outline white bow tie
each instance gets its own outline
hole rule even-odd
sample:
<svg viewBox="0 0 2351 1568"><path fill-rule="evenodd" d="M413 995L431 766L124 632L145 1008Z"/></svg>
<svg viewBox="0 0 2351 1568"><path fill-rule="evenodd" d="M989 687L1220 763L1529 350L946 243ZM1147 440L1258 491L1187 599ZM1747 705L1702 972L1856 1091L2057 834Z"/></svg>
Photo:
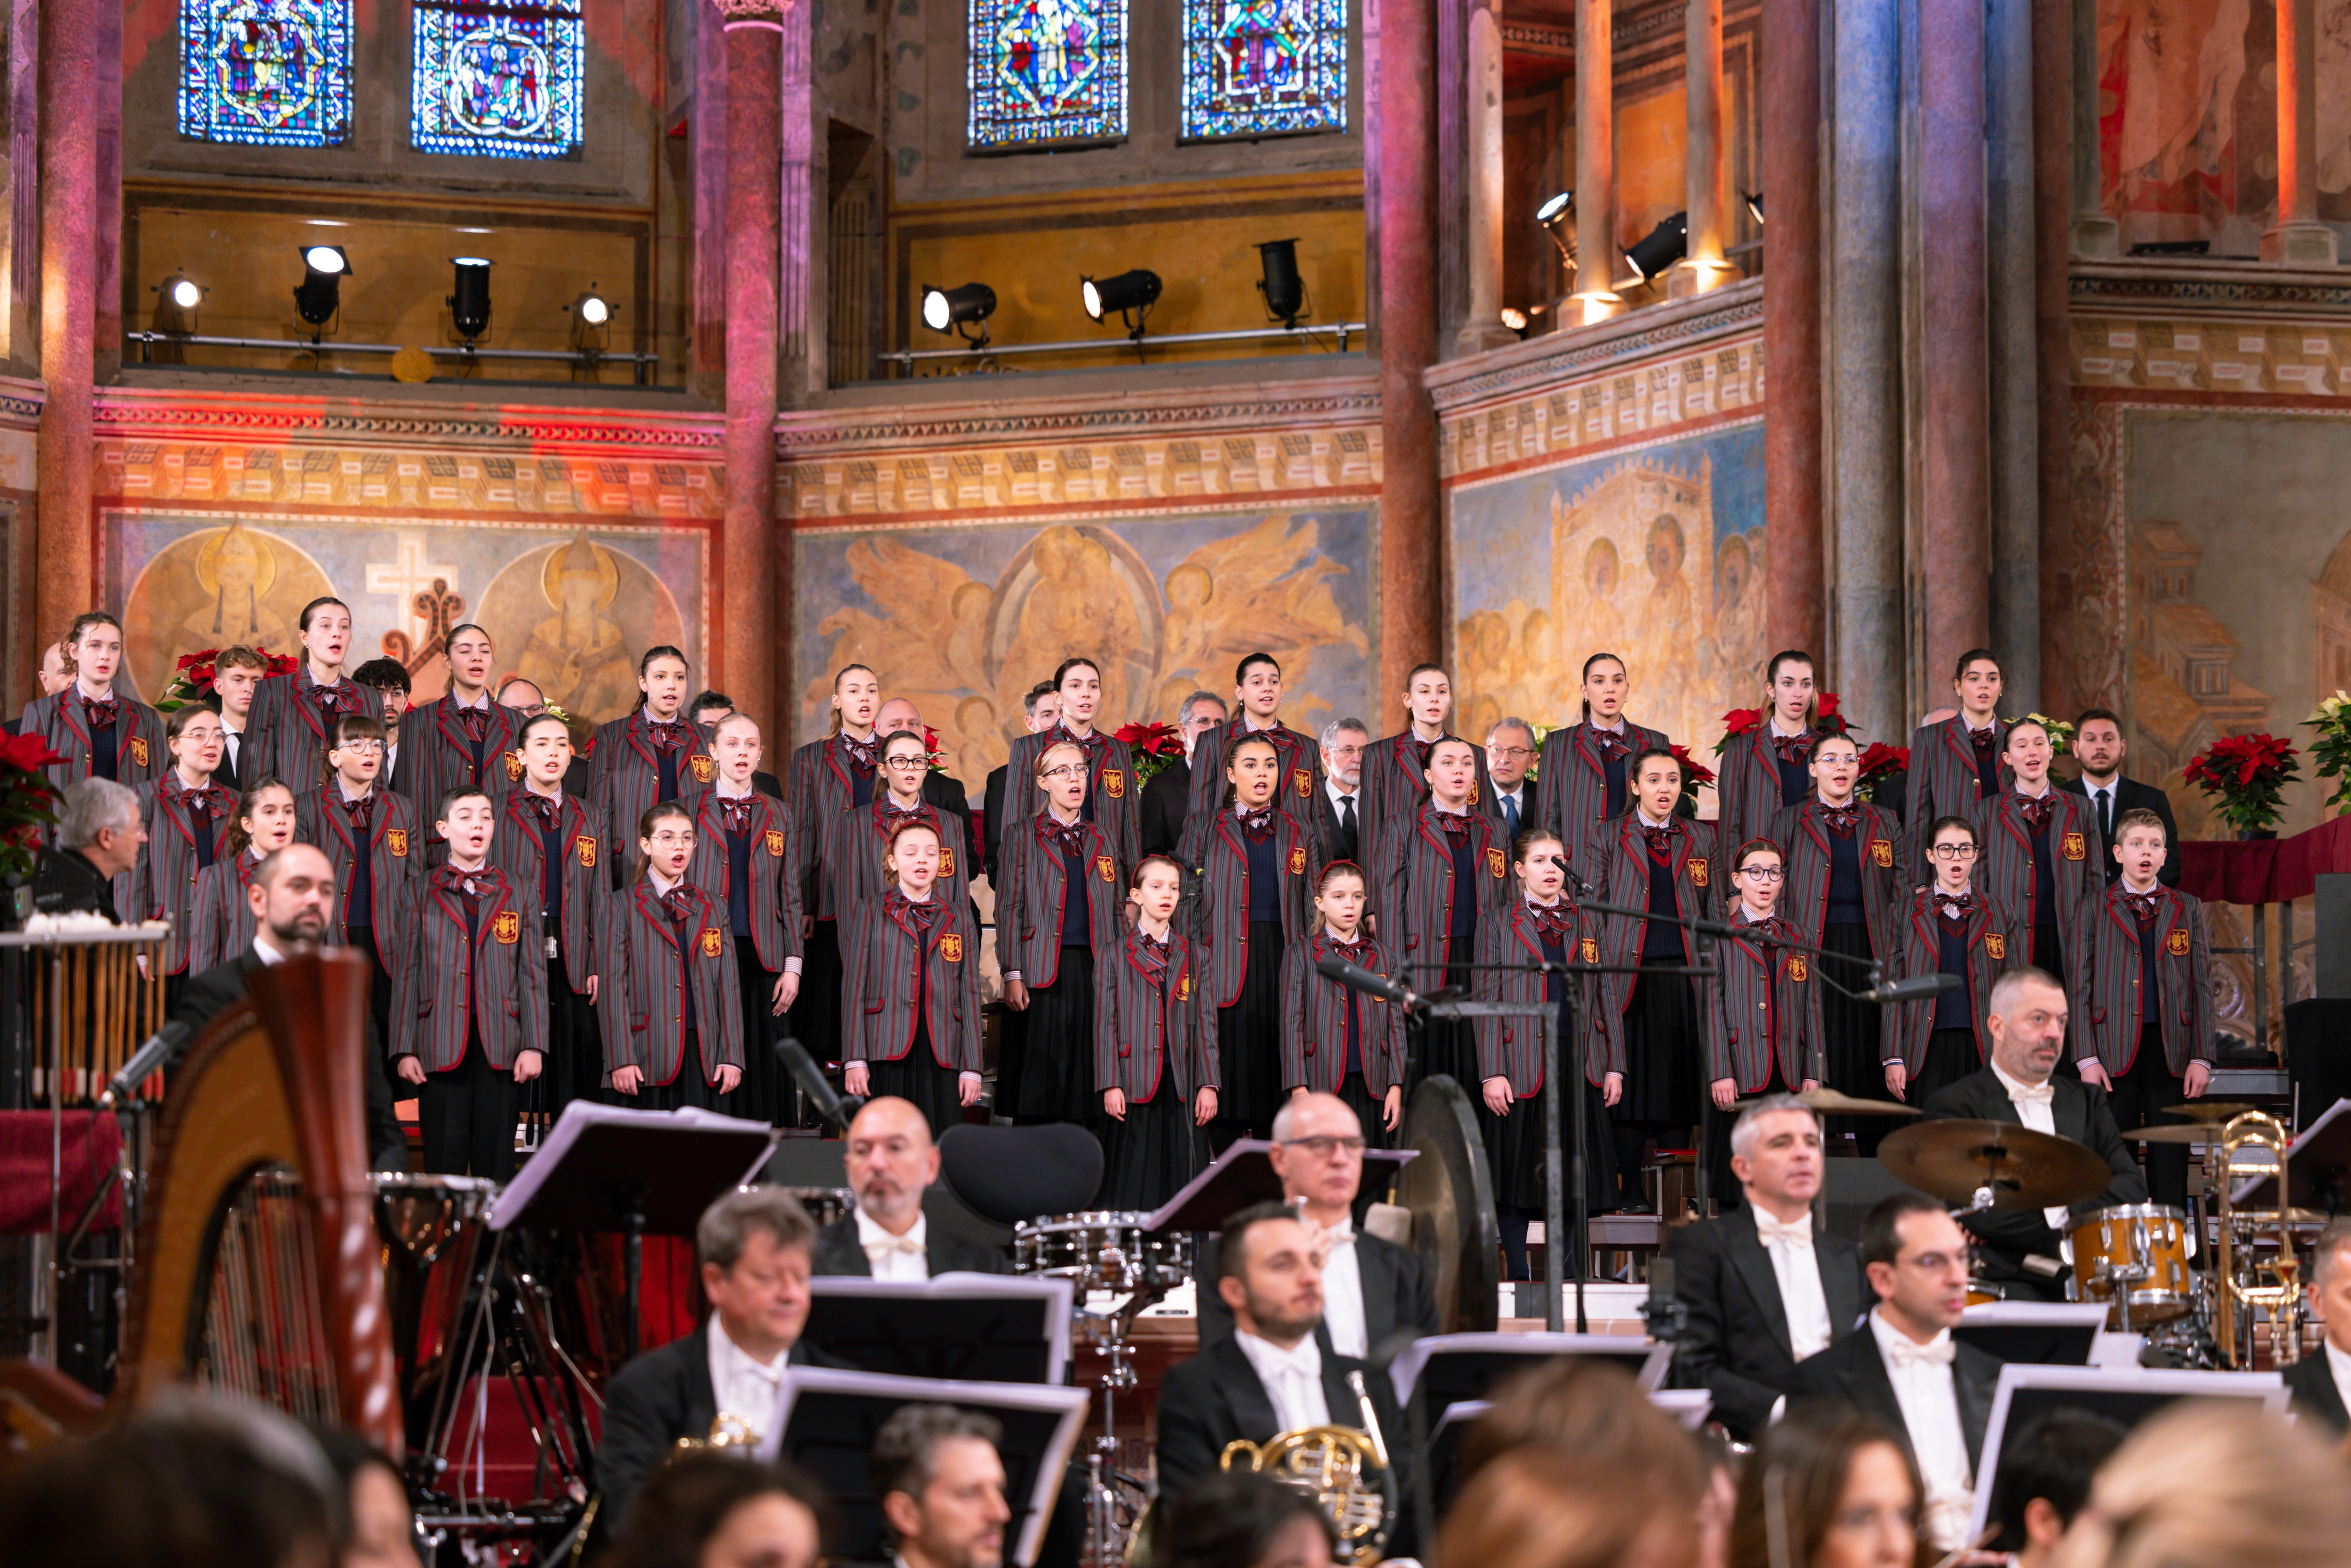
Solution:
<svg viewBox="0 0 2351 1568"><path fill-rule="evenodd" d="M1886 1346L1890 1370L1897 1370L1922 1365L1948 1367L1954 1364L1956 1352L1955 1342L1946 1331L1926 1344L1920 1345L1903 1337L1895 1337Z"/></svg>
<svg viewBox="0 0 2351 1568"><path fill-rule="evenodd" d="M925 1242L916 1240L912 1235L893 1236L886 1233L863 1244L863 1248L869 1254L900 1252L914 1255L924 1254L926 1249Z"/></svg>
<svg viewBox="0 0 2351 1568"><path fill-rule="evenodd" d="M1813 1230L1810 1215L1795 1222L1783 1223L1759 1207L1754 1214L1761 1240L1767 1248L1775 1241L1784 1241L1810 1249L1813 1245Z"/></svg>
<svg viewBox="0 0 2351 1568"><path fill-rule="evenodd" d="M2007 1092L2012 1103L2033 1103L2047 1105L2053 1104L2053 1082L2045 1082L2036 1086L2010 1086Z"/></svg>

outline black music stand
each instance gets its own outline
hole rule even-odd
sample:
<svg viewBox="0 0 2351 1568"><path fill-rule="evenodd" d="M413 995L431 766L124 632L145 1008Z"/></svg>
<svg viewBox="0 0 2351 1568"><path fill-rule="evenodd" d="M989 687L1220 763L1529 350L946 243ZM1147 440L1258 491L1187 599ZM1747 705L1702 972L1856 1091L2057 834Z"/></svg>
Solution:
<svg viewBox="0 0 2351 1568"><path fill-rule="evenodd" d="M2351 1211L2351 1099L2338 1100L2289 1143L2286 1156L2291 1207L2317 1210L2330 1217ZM2244 1178L2232 1192L2232 1203L2238 1209L2276 1207L2274 1176L2264 1175Z"/></svg>
<svg viewBox="0 0 2351 1568"><path fill-rule="evenodd" d="M2025 1302L1996 1301L1969 1306L1952 1333L1955 1340L1973 1345L2003 1362L2081 1367L2092 1364L2105 1330L2108 1310L2106 1302Z"/></svg>
<svg viewBox="0 0 2351 1568"><path fill-rule="evenodd" d="M1615 1363L1634 1376L1645 1393L1659 1385L1670 1361L1672 1345L1644 1336L1545 1333L1482 1333L1419 1338L1395 1358L1388 1370L1400 1405L1418 1396L1440 1412L1459 1402L1490 1399L1495 1389L1517 1373L1556 1356L1593 1357Z"/></svg>
<svg viewBox="0 0 2351 1568"><path fill-rule="evenodd" d="M486 1222L494 1232L517 1226L536 1230L617 1231L624 1235L624 1349L632 1359L638 1350L643 1238L646 1235L693 1236L702 1214L718 1197L753 1178L768 1157L776 1134L770 1126L696 1109L658 1112L570 1102L539 1149L492 1204Z"/></svg>
<svg viewBox="0 0 2351 1568"><path fill-rule="evenodd" d="M1003 1430L997 1448L1006 1473L1005 1499L1013 1511L1006 1531L1006 1559L1024 1565L1033 1563L1060 1495L1061 1484L1088 1407L1084 1388L934 1380L795 1366L782 1379L770 1425L757 1451L760 1458L789 1458L810 1474L832 1501L838 1528L830 1553L835 1562L880 1563L889 1561L879 1497L874 1493L868 1463L875 1437L891 1415L906 1404L945 1404L994 1416Z"/></svg>
<svg viewBox="0 0 2351 1568"><path fill-rule="evenodd" d="M820 1277L811 1281L811 1306L803 1338L865 1372L893 1375L1005 1384L1063 1384L1070 1371L1075 1285L1067 1279L949 1272L923 1281L881 1281L855 1276Z"/></svg>
<svg viewBox="0 0 2351 1568"><path fill-rule="evenodd" d="M1236 1141L1144 1222L1147 1231L1219 1231L1228 1217L1255 1203L1281 1200L1284 1188L1270 1160L1272 1145L1267 1140L1243 1139ZM1353 1206L1353 1220L1359 1227L1368 1207L1385 1191L1395 1173L1417 1155L1417 1150L1378 1150L1366 1147L1364 1155L1366 1175Z"/></svg>

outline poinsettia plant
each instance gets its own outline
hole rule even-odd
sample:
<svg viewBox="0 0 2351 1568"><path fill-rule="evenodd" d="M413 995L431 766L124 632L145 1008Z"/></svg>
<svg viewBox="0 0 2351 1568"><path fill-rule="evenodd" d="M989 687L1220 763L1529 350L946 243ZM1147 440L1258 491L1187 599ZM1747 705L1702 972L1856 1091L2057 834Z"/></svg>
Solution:
<svg viewBox="0 0 2351 1568"><path fill-rule="evenodd" d="M2283 815L2283 786L2298 777L2295 749L2280 737L2262 733L2219 738L2183 768L2183 779L2211 799L2219 817L2241 831L2257 831L2272 828Z"/></svg>
<svg viewBox="0 0 2351 1568"><path fill-rule="evenodd" d="M1682 773L1681 806L1686 812L1695 813L1699 788L1714 784L1717 777L1714 771L1692 758L1684 745L1673 744L1669 749L1681 766Z"/></svg>
<svg viewBox="0 0 2351 1568"><path fill-rule="evenodd" d="M2025 716L2031 721L2043 727L2048 735L2052 744L2053 756L2067 755L2075 728L2073 724L2038 713L2030 713Z"/></svg>
<svg viewBox="0 0 2351 1568"><path fill-rule="evenodd" d="M925 724L923 729L923 737L929 771L943 772L946 770L946 763L942 745L935 728Z"/></svg>
<svg viewBox="0 0 2351 1568"><path fill-rule="evenodd" d="M1129 723L1115 732L1115 738L1129 747L1138 784L1145 783L1185 755L1180 732L1176 726L1164 723Z"/></svg>
<svg viewBox="0 0 2351 1568"><path fill-rule="evenodd" d="M17 876L30 873L44 828L55 821L55 792L44 768L67 759L54 752L42 734L31 733L0 737L0 875Z"/></svg>
<svg viewBox="0 0 2351 1568"><path fill-rule="evenodd" d="M1725 733L1714 745L1714 756L1722 757L1733 738L1755 731L1764 725L1767 710L1759 707L1731 709L1723 716ZM1837 695L1831 691L1817 694L1814 729L1819 734L1845 734L1848 727L1841 715Z"/></svg>
<svg viewBox="0 0 2351 1568"><path fill-rule="evenodd" d="M1892 805L1892 800L1880 800L1880 789L1888 789L1907 773L1911 753L1908 747L1874 741L1858 758L1857 791L1873 804Z"/></svg>
<svg viewBox="0 0 2351 1568"><path fill-rule="evenodd" d="M2314 760L2315 776L2337 780L2336 787L2323 805L2335 807L2351 806L2351 695L2340 689L2321 702L2302 725L2316 731L2316 738L2307 753Z"/></svg>
<svg viewBox="0 0 2351 1568"><path fill-rule="evenodd" d="M170 713L195 703L207 703L214 700L216 667L220 648L209 648L178 658L172 679L155 706L159 712ZM298 661L290 655L271 655L265 647L256 647L266 662L263 679L291 674L298 667Z"/></svg>

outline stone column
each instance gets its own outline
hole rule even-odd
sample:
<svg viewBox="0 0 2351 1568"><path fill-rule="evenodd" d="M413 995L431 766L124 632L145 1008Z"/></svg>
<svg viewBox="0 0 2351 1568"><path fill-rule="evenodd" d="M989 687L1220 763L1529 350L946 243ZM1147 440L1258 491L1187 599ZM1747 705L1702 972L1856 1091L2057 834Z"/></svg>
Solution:
<svg viewBox="0 0 2351 1568"><path fill-rule="evenodd" d="M1823 626L1823 463L1820 162L1821 44L1819 0L1772 0L1762 8L1761 45L1761 162L1765 203L1765 481L1768 640L1772 646L1817 650Z"/></svg>
<svg viewBox="0 0 2351 1568"><path fill-rule="evenodd" d="M97 49L104 28L100 0L47 0L41 8L40 261L40 361L47 392L40 418L35 595L37 642L62 635L73 616L94 606L94 528L92 485L94 289L97 275Z"/></svg>
<svg viewBox="0 0 2351 1568"><path fill-rule="evenodd" d="M2039 532L2040 664L2042 712L2071 716L2085 704L2074 682L2071 632L2074 590L2069 280L2069 240L2077 246L2091 235L2089 218L2107 225L2107 254L2112 254L2112 222L2098 211L2095 114L2085 132L2074 95L2081 88L2074 46L2080 8L2041 5L2033 7L2032 41L2035 138L2034 295L2036 325L2038 435L2036 449ZM2081 183L2085 141L2089 153L2088 182ZM2085 190L2090 216L2078 218ZM2070 136L2055 135L2056 127L2070 127Z"/></svg>
<svg viewBox="0 0 2351 1568"><path fill-rule="evenodd" d="M1622 302L1612 287L1618 255L1614 225L1613 127L1613 0L1577 0L1574 74L1576 131L1576 178L1574 186L1578 269L1573 298L1581 305L1579 320L1586 324L1614 316Z"/></svg>
<svg viewBox="0 0 2351 1568"><path fill-rule="evenodd" d="M1921 0L1919 68L1921 110L1918 197L1923 242L1920 269L1925 625L1924 664L1929 690L1940 690L1959 653L1987 642L1990 634L1989 476L1985 267L1985 21L1982 0Z"/></svg>
<svg viewBox="0 0 2351 1568"><path fill-rule="evenodd" d="M2071 0L2064 37L2057 36L2053 6L2036 10L2036 73L2053 68L2060 45L2070 51L2071 199L2071 250L2085 257L2114 257L2120 255L2118 222L2104 212L2098 116L2097 0Z"/></svg>
<svg viewBox="0 0 2351 1568"><path fill-rule="evenodd" d="M726 253L725 242L727 207L726 42L716 11L698 16L692 43L694 89L688 117L694 232L696 237L690 275L691 318L686 384L689 392L715 403L724 402L726 356Z"/></svg>
<svg viewBox="0 0 2351 1568"><path fill-rule="evenodd" d="M1903 450L1899 312L1900 221L1900 53L1895 6L1886 0L1834 0L1833 59L1836 89L1832 137L1831 272L1839 280L1829 348L1834 437L1834 587L1832 675L1844 712L1873 738L1898 742L1904 716ZM1766 402L1767 435L1782 385L1775 376ZM1775 222L1782 204L1767 196Z"/></svg>
<svg viewBox="0 0 2351 1568"><path fill-rule="evenodd" d="M773 699L774 650L783 632L776 622L775 423L778 406L778 347L781 172L779 111L783 0L716 0L724 21L727 83L726 249L726 499L721 538L723 633L718 675L741 709L755 716L781 755L782 737Z"/></svg>
<svg viewBox="0 0 2351 1568"><path fill-rule="evenodd" d="M1670 271L1667 280L1668 298L1684 298L1719 286L1735 275L1725 258L1729 230L1723 108L1722 0L1688 0L1685 13L1687 141L1685 179L1687 240L1686 258Z"/></svg>
<svg viewBox="0 0 2351 1568"><path fill-rule="evenodd" d="M1990 486L1992 577L1990 609L1990 642L2004 674L2004 703L2011 712L2041 711L2038 413L2039 366L2035 275L2032 0L1990 0L1987 16L1987 384L2003 389L2001 397L1989 400ZM2063 120L2051 131L2062 137Z"/></svg>
<svg viewBox="0 0 2351 1568"><path fill-rule="evenodd" d="M1467 354L1514 341L1517 335L1500 324L1499 313L1503 306L1504 152L1502 55L1499 16L1492 0L1473 0L1467 16L1466 171L1466 266L1468 287L1466 315L1456 336L1456 353Z"/></svg>
<svg viewBox="0 0 2351 1568"><path fill-rule="evenodd" d="M1377 255L1379 312L1375 321L1382 392L1383 477L1380 525L1378 690L1401 690L1412 664L1439 656L1442 633L1442 543L1436 419L1422 373L1436 359L1437 304L1435 16L1431 0L1384 0L1381 6L1379 112L1374 116L1379 168Z"/></svg>
<svg viewBox="0 0 2351 1568"><path fill-rule="evenodd" d="M93 292L93 379L99 383L115 380L122 362L123 329L121 133L122 6L101 6L93 65L97 113L94 163L96 276Z"/></svg>
<svg viewBox="0 0 2351 1568"><path fill-rule="evenodd" d="M2262 260L2302 266L2331 267L2336 264L2336 237L2317 217L2315 95L2318 87L2314 64L2315 23L2314 0L2276 0L2277 225L2262 237Z"/></svg>

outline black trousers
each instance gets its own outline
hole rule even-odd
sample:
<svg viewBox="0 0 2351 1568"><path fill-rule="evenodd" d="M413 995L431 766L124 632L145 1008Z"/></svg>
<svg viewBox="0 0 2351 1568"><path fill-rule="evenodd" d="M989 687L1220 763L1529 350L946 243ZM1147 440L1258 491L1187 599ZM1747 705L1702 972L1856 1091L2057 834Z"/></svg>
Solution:
<svg viewBox="0 0 2351 1568"><path fill-rule="evenodd" d="M2185 1101L2183 1079L2170 1073L2158 1024L2144 1025L2130 1071L2115 1078L2109 1100L2118 1126L2127 1141L2134 1130L2144 1125L2177 1124L2185 1119L2163 1113L2168 1108ZM2152 1202L2187 1210L2189 1151L2186 1145L2153 1144L2144 1145L2144 1167Z"/></svg>
<svg viewBox="0 0 2351 1568"><path fill-rule="evenodd" d="M425 1084L414 1091L418 1098L424 1171L428 1174L467 1175L505 1182L514 1174L517 1095L511 1071L492 1067L477 1038L469 1039L462 1062L448 1071L427 1073Z"/></svg>
<svg viewBox="0 0 2351 1568"><path fill-rule="evenodd" d="M549 1009L549 1055L539 1079L524 1088L525 1108L543 1109L551 1124L572 1100L601 1101L609 1098L602 1091L602 1045L593 1002L571 988L565 960L560 955L546 959Z"/></svg>
<svg viewBox="0 0 2351 1568"><path fill-rule="evenodd" d="M392 1026L393 994L392 975L379 949L376 934L370 926L347 927L349 946L369 956L372 973L370 995L370 1009L379 1058L379 1067L392 1085L395 1102L413 1097L414 1088L392 1071L398 1046Z"/></svg>

